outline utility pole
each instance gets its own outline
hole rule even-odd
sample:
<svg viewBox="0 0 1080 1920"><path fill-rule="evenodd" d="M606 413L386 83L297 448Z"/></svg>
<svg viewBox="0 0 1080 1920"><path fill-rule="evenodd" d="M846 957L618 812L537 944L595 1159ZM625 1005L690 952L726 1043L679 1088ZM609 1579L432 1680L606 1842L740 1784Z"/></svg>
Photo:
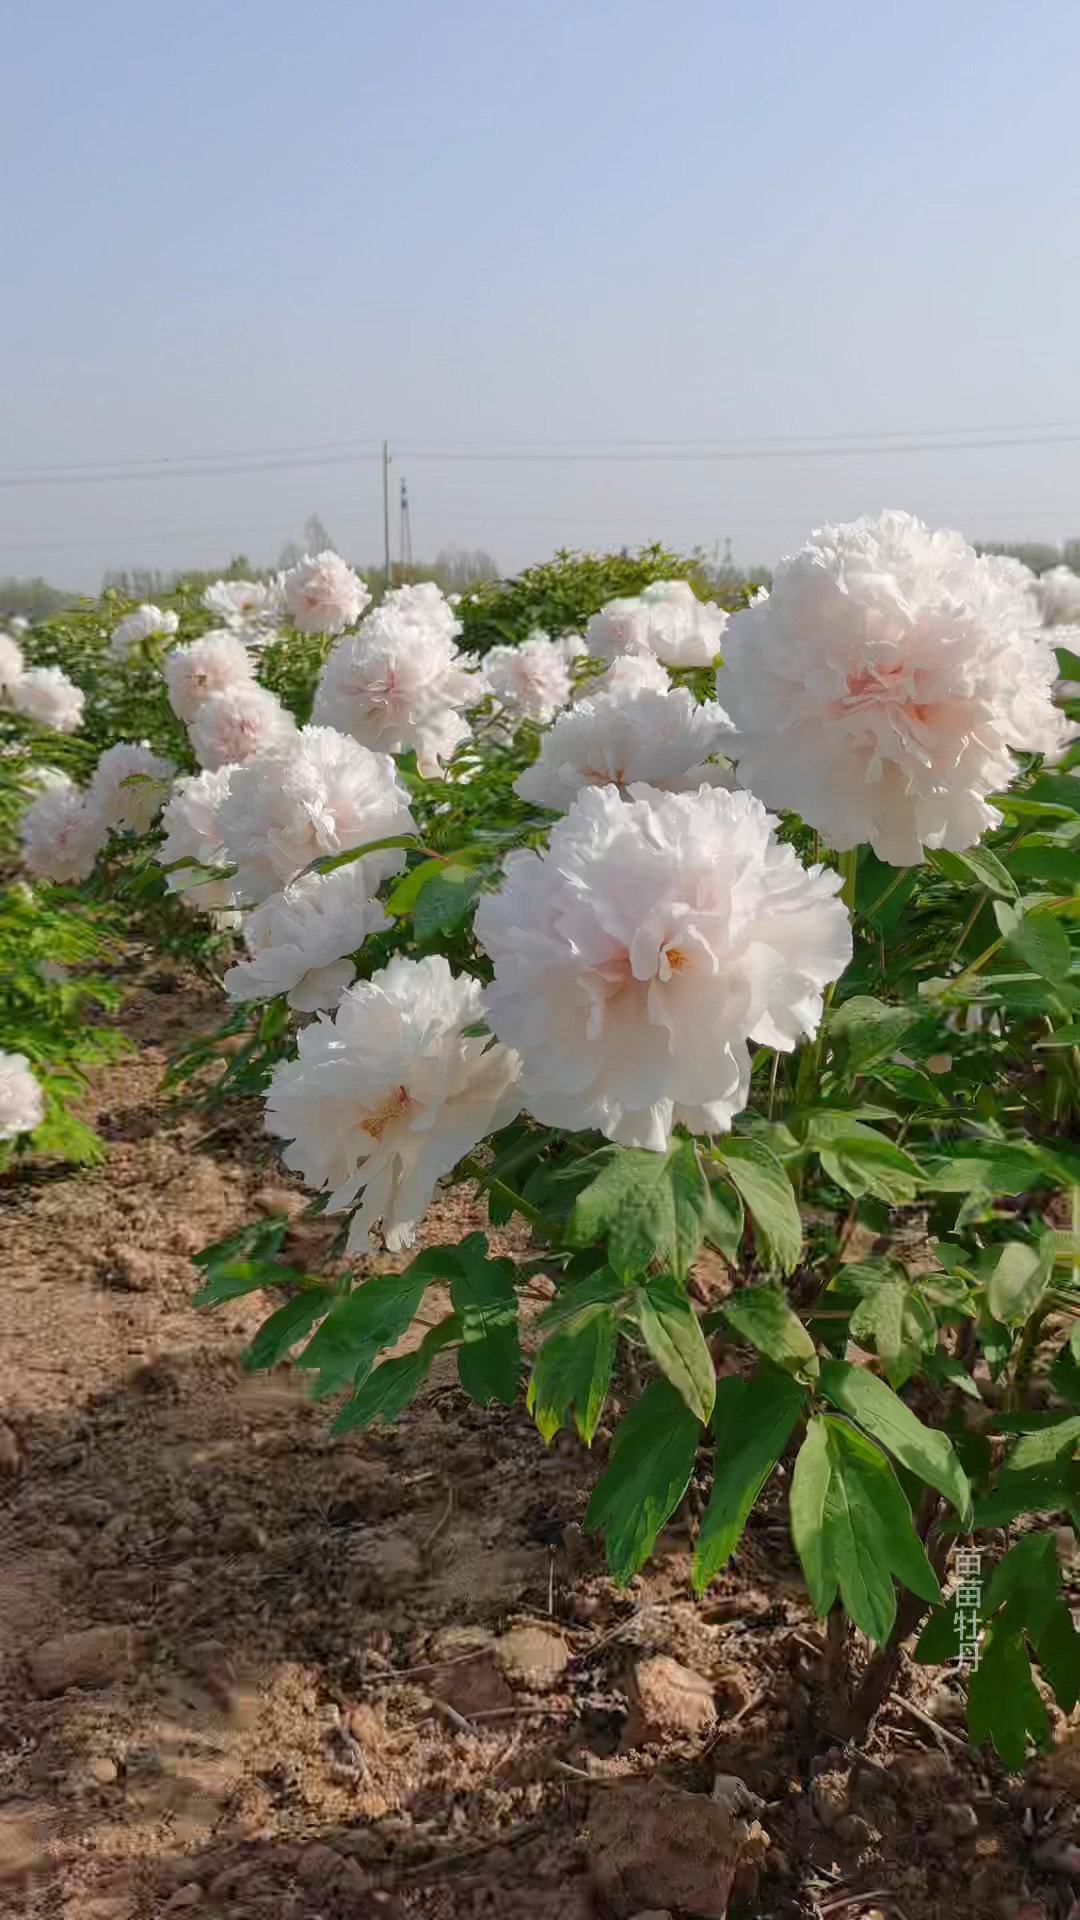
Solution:
<svg viewBox="0 0 1080 1920"><path fill-rule="evenodd" d="M411 569L413 559L410 510L407 483L403 477L400 488L400 522L399 555L403 582Z"/></svg>
<svg viewBox="0 0 1080 1920"><path fill-rule="evenodd" d="M389 590L392 584L392 571L390 537L390 469L391 459L388 440L384 440L382 446L384 548L385 591Z"/></svg>

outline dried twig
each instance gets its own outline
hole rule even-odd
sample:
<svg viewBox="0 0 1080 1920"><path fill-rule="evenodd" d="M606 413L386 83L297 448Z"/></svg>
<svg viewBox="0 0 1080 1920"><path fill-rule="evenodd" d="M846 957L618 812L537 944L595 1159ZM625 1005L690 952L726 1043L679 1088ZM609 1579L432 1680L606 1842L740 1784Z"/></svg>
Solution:
<svg viewBox="0 0 1080 1920"><path fill-rule="evenodd" d="M933 1734L938 1740L952 1745L973 1759L978 1757L968 1741L937 1722L929 1715L899 1694L894 1693L889 1696L890 1701L913 1720Z"/></svg>
<svg viewBox="0 0 1080 1920"><path fill-rule="evenodd" d="M446 1505L432 1529L421 1543L420 1552L427 1552L446 1525L449 1520L453 1510L454 1500L452 1485L448 1490Z"/></svg>
<svg viewBox="0 0 1080 1920"><path fill-rule="evenodd" d="M458 1731L468 1734L474 1734L476 1730L472 1722L447 1703L432 1696L429 1703L434 1713L442 1716Z"/></svg>

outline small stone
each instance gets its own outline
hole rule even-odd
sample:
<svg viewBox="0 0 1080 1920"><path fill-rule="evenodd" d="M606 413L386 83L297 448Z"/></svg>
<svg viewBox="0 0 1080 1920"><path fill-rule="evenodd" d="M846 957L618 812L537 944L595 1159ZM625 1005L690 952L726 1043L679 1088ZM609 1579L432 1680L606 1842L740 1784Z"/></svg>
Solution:
<svg viewBox="0 0 1080 1920"><path fill-rule="evenodd" d="M196 1881L177 1889L170 1897L164 1909L165 1914L177 1914L187 1912L199 1905L203 1896L202 1888Z"/></svg>
<svg viewBox="0 0 1080 1920"><path fill-rule="evenodd" d="M144 1293L153 1290L161 1280L162 1258L160 1254L129 1244L117 1244L107 1250L97 1272L98 1281L114 1290Z"/></svg>
<svg viewBox="0 0 1080 1920"><path fill-rule="evenodd" d="M304 1212L307 1202L305 1194L301 1191L277 1186L266 1186L255 1191L251 1196L253 1208L265 1215L282 1214L291 1219Z"/></svg>
<svg viewBox="0 0 1080 1920"><path fill-rule="evenodd" d="M0 1475L13 1475L19 1472L22 1462L21 1450L15 1432L6 1422L0 1421Z"/></svg>
<svg viewBox="0 0 1080 1920"><path fill-rule="evenodd" d="M951 1833L958 1837L972 1834L978 1831L979 1821L975 1807L969 1803L952 1803L945 1808L945 1823Z"/></svg>
<svg viewBox="0 0 1080 1920"><path fill-rule="evenodd" d="M113 1510L107 1501L95 1496L84 1494L71 1498L66 1504L65 1511L67 1519L76 1527L86 1528L103 1526L111 1517Z"/></svg>
<svg viewBox="0 0 1080 1920"><path fill-rule="evenodd" d="M310 1887L328 1887L335 1883L344 1864L343 1857L330 1848L319 1842L313 1842L305 1848L297 1863L296 1870L297 1877L302 1885Z"/></svg>
<svg viewBox="0 0 1080 1920"><path fill-rule="evenodd" d="M29 1658L30 1677L36 1692L43 1697L57 1695L72 1687L97 1688L106 1686L129 1671L134 1663L135 1643L133 1632L127 1627L102 1626L84 1630L64 1633L43 1642Z"/></svg>
<svg viewBox="0 0 1080 1920"><path fill-rule="evenodd" d="M198 1680L210 1697L227 1711L235 1705L236 1674L223 1643L214 1638L194 1643L182 1656L185 1669Z"/></svg>
<svg viewBox="0 0 1080 1920"><path fill-rule="evenodd" d="M268 1536L263 1528L248 1514L232 1513L226 1515L218 1534L218 1546L226 1553L262 1552L268 1544Z"/></svg>
<svg viewBox="0 0 1080 1920"><path fill-rule="evenodd" d="M725 1808L709 1797L669 1785L655 1775L647 1780L629 1780L593 1790L589 1805L589 1856L599 1889L616 1913L629 1916L643 1910L683 1909L705 1920L725 1920L739 1860L746 1852L755 1823L730 1818Z"/></svg>
<svg viewBox="0 0 1080 1920"><path fill-rule="evenodd" d="M532 1692L543 1692L555 1687L565 1673L569 1658L569 1650L561 1634L547 1626L525 1625L511 1629L496 1641L494 1649L495 1658L500 1670L511 1685Z"/></svg>
<svg viewBox="0 0 1080 1920"><path fill-rule="evenodd" d="M106 1756L98 1756L91 1759L89 1766L89 1773L96 1783L103 1786L112 1784L117 1780L118 1770L114 1761Z"/></svg>
<svg viewBox="0 0 1080 1920"><path fill-rule="evenodd" d="M622 1745L627 1749L662 1742L665 1738L701 1736L713 1728L717 1718L712 1686L703 1676L665 1655L658 1655L636 1662L631 1681L631 1710L624 1729Z"/></svg>
<svg viewBox="0 0 1080 1920"><path fill-rule="evenodd" d="M485 1650L476 1657L443 1667L428 1683L428 1690L435 1698L465 1717L512 1706L515 1696L498 1668L492 1650Z"/></svg>

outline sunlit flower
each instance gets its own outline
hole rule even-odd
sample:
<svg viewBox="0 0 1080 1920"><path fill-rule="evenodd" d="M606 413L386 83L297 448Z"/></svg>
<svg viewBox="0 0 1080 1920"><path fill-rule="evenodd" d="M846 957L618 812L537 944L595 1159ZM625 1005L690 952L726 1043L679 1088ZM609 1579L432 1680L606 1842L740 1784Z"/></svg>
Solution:
<svg viewBox="0 0 1080 1920"><path fill-rule="evenodd" d="M563 651L542 632L534 631L519 645L494 647L484 656L483 671L499 712L514 721L530 720L545 726L572 696L570 671Z"/></svg>
<svg viewBox="0 0 1080 1920"><path fill-rule="evenodd" d="M83 690L74 684L62 670L54 665L27 668L11 692L11 704L15 711L44 727L65 734L77 731L82 726L85 697Z"/></svg>
<svg viewBox="0 0 1080 1920"><path fill-rule="evenodd" d="M32 1131L42 1123L45 1111L44 1095L25 1054L0 1052L0 1141L7 1141Z"/></svg>
<svg viewBox="0 0 1080 1920"><path fill-rule="evenodd" d="M283 602L297 630L302 633L330 635L339 633L356 622L371 598L370 592L358 574L334 552L327 550L313 558L308 556L281 576L280 586Z"/></svg>
<svg viewBox="0 0 1080 1920"><path fill-rule="evenodd" d="M23 675L25 664L21 649L13 636L5 632L0 632L0 698L9 699Z"/></svg>
<svg viewBox="0 0 1080 1920"><path fill-rule="evenodd" d="M13 635L20 636L30 631L32 622L25 616L18 614L12 614L8 623L10 631Z"/></svg>
<svg viewBox="0 0 1080 1920"><path fill-rule="evenodd" d="M283 601L280 578L262 582L219 580L206 589L202 597L202 606L239 634L248 647L255 648L266 644L279 626L283 611Z"/></svg>
<svg viewBox="0 0 1080 1920"><path fill-rule="evenodd" d="M166 870L166 889L181 895L188 906L210 912L230 909L236 896L229 878L216 879L199 869L229 867L230 863L220 832L219 817L235 768L227 766L176 780L161 817L165 836L154 857ZM192 865L176 866L177 862L190 860Z"/></svg>
<svg viewBox="0 0 1080 1920"><path fill-rule="evenodd" d="M88 801L110 828L142 834L149 831L167 796L168 784L175 770L171 761L154 753L147 742L119 742L101 753L88 789ZM131 778L132 785L123 784Z"/></svg>
<svg viewBox="0 0 1080 1920"><path fill-rule="evenodd" d="M286 993L289 1006L306 1013L335 1007L357 971L351 957L369 934L392 925L377 902L367 896L369 875L360 861L322 875L307 872L281 892L270 895L244 921L244 935L249 957L231 967L224 976L225 990L233 1001L264 1000Z"/></svg>
<svg viewBox="0 0 1080 1920"><path fill-rule="evenodd" d="M373 752L333 728L313 725L302 729L283 748L235 769L218 816L222 839L229 857L238 865L237 898L254 905L281 889L317 859L386 838L415 833L407 796L391 757ZM363 858L370 892L406 863L403 850L390 848Z"/></svg>
<svg viewBox="0 0 1080 1920"><path fill-rule="evenodd" d="M794 810L839 850L869 841L880 858L899 866L920 862L924 847L964 850L1001 817L986 797L1005 788L1017 771L1010 749L1055 752L1063 745L1064 729L1050 698L1056 662L1032 621L1023 586L949 531L932 532L908 514L890 512L818 532L808 546L778 566L770 595L732 616L716 687L735 723L739 780L774 808Z"/></svg>
<svg viewBox="0 0 1080 1920"><path fill-rule="evenodd" d="M612 660L621 654L653 654L668 666L684 668L711 665L719 649L729 616L713 603L700 601L685 580L659 580L646 587L640 596L618 598L608 603L587 625L585 639L590 656Z"/></svg>
<svg viewBox="0 0 1080 1920"><path fill-rule="evenodd" d="M1080 621L1080 576L1066 565L1059 565L1038 576L1035 583L1035 590L1045 621L1049 624L1064 622L1074 623Z"/></svg>
<svg viewBox="0 0 1080 1920"><path fill-rule="evenodd" d="M255 677L251 657L241 638L229 631L220 629L209 632L193 642L173 647L165 656L163 667L170 705L178 717L186 723L191 723L209 694L250 685Z"/></svg>
<svg viewBox="0 0 1080 1920"><path fill-rule="evenodd" d="M179 615L173 610L164 611L152 604L143 603L122 618L114 629L110 639L110 649L117 658L126 658L131 650L153 637L171 637L179 628Z"/></svg>
<svg viewBox="0 0 1080 1920"><path fill-rule="evenodd" d="M572 668L576 662L588 656L588 648L582 635L576 632L568 631L561 635L554 643L561 653L567 665Z"/></svg>
<svg viewBox="0 0 1080 1920"><path fill-rule="evenodd" d="M515 790L524 800L562 811L585 786L614 786L624 791L639 781L664 791L693 791L703 784L731 784L730 768L705 764L711 756L724 753L733 737L727 716L716 703L699 704L685 687L661 692L646 689L640 692L603 693L580 699L541 736L538 758L515 781Z"/></svg>
<svg viewBox="0 0 1080 1920"><path fill-rule="evenodd" d="M519 1062L507 1049L463 1032L481 1016L481 989L475 979L453 976L444 957L397 958L367 981L358 982L344 993L333 1019L322 1016L299 1032L297 1057L275 1068L266 1103L266 1130L291 1142L282 1158L313 1189L330 1192L328 1211L349 1209L363 1191L363 1201L351 1223L348 1246L353 1253L371 1247L371 1231L378 1223L389 1249L410 1245L437 1183L492 1130L509 1122L521 1106L514 1089Z"/></svg>
<svg viewBox="0 0 1080 1920"><path fill-rule="evenodd" d="M587 788L552 831L546 853L519 850L509 856L501 890L482 897L475 919L476 936L494 963L494 983L484 991L489 1025L522 1058L521 1105L541 1123L574 1131L596 1127L612 1140L657 1150L665 1148L677 1123L695 1132L725 1131L749 1099L749 1040L787 1051L816 1030L822 1015L824 986L841 974L852 953L850 922L837 894L840 878L824 868L804 869L792 849L775 841L772 819L750 794L711 788L666 795L638 785L627 800L613 789Z"/></svg>
<svg viewBox="0 0 1080 1920"><path fill-rule="evenodd" d="M367 616L356 633L344 636L334 647L322 669L314 699L313 720L343 729L364 745L388 753L415 751L419 770L424 777L439 778L456 748L469 737L470 729L460 711L482 701L488 688L482 674L468 670L452 639L458 626L444 597L429 582L420 587L397 589Z"/></svg>
<svg viewBox="0 0 1080 1920"><path fill-rule="evenodd" d="M601 676L584 684L584 696L588 697L601 693L632 694L647 690L665 693L671 689L671 681L667 670L653 653L619 655Z"/></svg>
<svg viewBox="0 0 1080 1920"><path fill-rule="evenodd" d="M295 733L295 721L271 691L253 681L234 685L226 690L210 693L200 704L189 729L192 747L201 766L216 769L226 765L243 763L263 753L280 750Z"/></svg>
<svg viewBox="0 0 1080 1920"><path fill-rule="evenodd" d="M19 823L24 865L33 876L59 882L75 882L88 878L108 837L108 827L100 812L69 779L54 775L25 810Z"/></svg>

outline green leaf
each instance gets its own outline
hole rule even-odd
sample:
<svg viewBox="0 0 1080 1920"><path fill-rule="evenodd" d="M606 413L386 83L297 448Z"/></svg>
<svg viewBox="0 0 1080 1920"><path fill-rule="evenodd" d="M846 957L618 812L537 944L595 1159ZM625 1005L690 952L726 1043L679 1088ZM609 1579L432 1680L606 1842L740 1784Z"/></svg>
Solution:
<svg viewBox="0 0 1080 1920"><path fill-rule="evenodd" d="M1003 1194L1014 1195L1025 1191L1039 1180L1039 1158L1031 1148L1013 1143L969 1140L954 1155L941 1159L928 1159L923 1163L925 1184L933 1191L944 1192Z"/></svg>
<svg viewBox="0 0 1080 1920"><path fill-rule="evenodd" d="M270 1368L287 1355L295 1344L306 1334L315 1321L331 1307L336 1296L328 1288L310 1287L302 1290L269 1317L259 1328L240 1358L246 1371L255 1371Z"/></svg>
<svg viewBox="0 0 1080 1920"><path fill-rule="evenodd" d="M304 872L312 871L323 873L331 872L342 866L353 863L374 852L398 848L412 848L416 846L416 835L411 832L387 837L331 855L319 856Z"/></svg>
<svg viewBox="0 0 1080 1920"><path fill-rule="evenodd" d="M1064 1455L1072 1455L1080 1441L1080 1415L1065 1419L1038 1431L1025 1434L1012 1449L1008 1457L1008 1469L1017 1472L1044 1465Z"/></svg>
<svg viewBox="0 0 1080 1920"><path fill-rule="evenodd" d="M1004 1326L1012 1327L1024 1322L1043 1296L1050 1279L1048 1266L1039 1250L1023 1242L1006 1242L990 1278L987 1291L987 1303L992 1316Z"/></svg>
<svg viewBox="0 0 1080 1920"><path fill-rule="evenodd" d="M581 1248L606 1238L609 1263L624 1280L644 1273L661 1261L680 1278L684 1278L702 1242L706 1214L713 1220L709 1190L693 1140L677 1137L665 1154L618 1146L611 1150L599 1173L575 1200L566 1233L568 1245Z"/></svg>
<svg viewBox="0 0 1080 1920"><path fill-rule="evenodd" d="M970 1676L968 1698L968 1731L975 1746L990 1740L1007 1767L1018 1772L1025 1763L1027 1737L1044 1746L1049 1744L1049 1722L1032 1675L1030 1660L1021 1630L1007 1615L987 1629L980 1648L979 1663Z"/></svg>
<svg viewBox="0 0 1080 1920"><path fill-rule="evenodd" d="M455 865L445 867L441 873L430 878L419 892L413 910L413 925L418 942L425 944L438 934L451 932L463 922L482 883L482 877L470 868Z"/></svg>
<svg viewBox="0 0 1080 1920"><path fill-rule="evenodd" d="M585 1529L603 1532L609 1567L618 1583L625 1584L650 1554L660 1531L682 1499L692 1471L702 1427L675 1389L664 1379L656 1379L628 1411L614 1434L608 1464L590 1499L585 1518Z"/></svg>
<svg viewBox="0 0 1080 1920"><path fill-rule="evenodd" d="M1030 844L1021 843L1008 857L1010 870L1019 877L1048 881L1058 890L1075 888L1080 882L1080 854L1064 847L1036 843Z"/></svg>
<svg viewBox="0 0 1080 1920"><path fill-rule="evenodd" d="M360 1281L329 1314L297 1361L298 1366L318 1371L312 1391L317 1398L350 1381L357 1388L369 1374L379 1351L393 1345L408 1328L420 1304L430 1276L426 1262L418 1259L402 1273L385 1273Z"/></svg>
<svg viewBox="0 0 1080 1920"><path fill-rule="evenodd" d="M1013 900L1017 899L1017 888L1009 872L989 849L976 846L962 853L937 849L927 853L927 860L945 876L958 885L969 886L973 883L1002 898Z"/></svg>
<svg viewBox="0 0 1080 1920"><path fill-rule="evenodd" d="M849 1326L850 1336L857 1344L875 1352L891 1385L900 1386L909 1378L922 1347L921 1337L912 1339L906 1316L910 1290L905 1279L895 1278L886 1281L873 1292L862 1299L852 1314Z"/></svg>
<svg viewBox="0 0 1080 1920"><path fill-rule="evenodd" d="M1038 1634L1058 1591L1057 1559L1053 1537L1049 1533L1033 1532L1022 1537L1003 1557L994 1570L984 1594L983 1611L988 1618L1017 1595L1019 1602L1019 1618L1028 1629Z"/></svg>
<svg viewBox="0 0 1080 1920"><path fill-rule="evenodd" d="M969 1521L972 1509L970 1485L947 1435L926 1427L886 1383L864 1369L839 1360L828 1360L821 1367L821 1389L825 1396L882 1444L909 1471L944 1495L955 1507L962 1521Z"/></svg>
<svg viewBox="0 0 1080 1920"><path fill-rule="evenodd" d="M1080 1701L1080 1635L1076 1630L1070 1609L1062 1598L1056 1597L1049 1610L1048 1619L1037 1639L1036 1650L1037 1661L1052 1689L1058 1706L1066 1713L1071 1713Z"/></svg>
<svg viewBox="0 0 1080 1920"><path fill-rule="evenodd" d="M778 1286L767 1285L739 1290L723 1303L722 1312L729 1323L776 1367L808 1381L817 1380L819 1364L813 1340L806 1328L792 1310Z"/></svg>
<svg viewBox="0 0 1080 1920"><path fill-rule="evenodd" d="M460 1329L456 1315L450 1315L428 1330L420 1344L412 1352L383 1361L370 1372L359 1389L343 1405L331 1428L334 1435L365 1427L380 1418L387 1425L397 1419L414 1397L426 1378L436 1354L459 1335Z"/></svg>
<svg viewBox="0 0 1080 1920"><path fill-rule="evenodd" d="M198 1307L215 1305L227 1300L238 1298L257 1290L287 1284L299 1287L304 1281L304 1271L300 1268L282 1266L270 1261L237 1259L216 1264L206 1284L192 1295L192 1305Z"/></svg>
<svg viewBox="0 0 1080 1920"><path fill-rule="evenodd" d="M788 1374L765 1367L748 1379L727 1375L717 1384L712 1419L715 1440L711 1494L696 1544L693 1580L696 1593L702 1593L730 1557L738 1543L753 1504L776 1465L807 1399Z"/></svg>
<svg viewBox="0 0 1080 1920"><path fill-rule="evenodd" d="M702 1215L704 1235L709 1244L717 1248L732 1265L737 1265L740 1256L744 1222L744 1211L742 1201L736 1190L724 1180L709 1177L707 1172L707 1196Z"/></svg>
<svg viewBox="0 0 1080 1920"><path fill-rule="evenodd" d="M466 1392L481 1406L494 1399L511 1406L516 1398L520 1367L520 1357L514 1263L506 1258L488 1259L486 1238L481 1232L468 1235L456 1248L459 1270L451 1276L450 1299L459 1318L462 1343L458 1352L459 1379Z"/></svg>
<svg viewBox="0 0 1080 1920"><path fill-rule="evenodd" d="M396 884L386 900L386 911L396 917L401 917L412 911L419 894L427 882L443 872L447 863L441 858L432 858L423 861L409 870Z"/></svg>
<svg viewBox="0 0 1080 1920"><path fill-rule="evenodd" d="M947 1604L933 1609L920 1635L912 1654L915 1661L921 1664L933 1665L946 1664L956 1659L959 1645L957 1632L955 1611Z"/></svg>
<svg viewBox="0 0 1080 1920"><path fill-rule="evenodd" d="M670 1276L660 1275L639 1291L636 1304L636 1317L645 1343L660 1369L702 1423L707 1423L713 1408L716 1382L712 1359L698 1320L687 1297Z"/></svg>
<svg viewBox="0 0 1080 1920"><path fill-rule="evenodd" d="M832 1473L826 1424L823 1417L814 1414L808 1422L806 1435L794 1465L789 1507L792 1537L807 1583L810 1598L816 1614L822 1618L829 1612L836 1597L838 1580L828 1549L825 1527L825 1509Z"/></svg>
<svg viewBox="0 0 1080 1920"><path fill-rule="evenodd" d="M827 1175L856 1199L869 1195L896 1205L906 1204L914 1199L923 1183L922 1171L914 1160L891 1142L867 1129L853 1129L851 1134L832 1138L827 1143L811 1134L806 1143L816 1150Z"/></svg>
<svg viewBox="0 0 1080 1920"><path fill-rule="evenodd" d="M870 996L855 996L830 1012L827 1021L827 1032L831 1042L843 1042L845 1071L852 1076L862 1073L870 1066L892 1055L904 1037L921 1017L920 1012L885 1004Z"/></svg>
<svg viewBox="0 0 1080 1920"><path fill-rule="evenodd" d="M824 1502L825 1548L835 1572L842 1601L852 1621L878 1645L885 1643L894 1624L896 1605L892 1573L921 1598L933 1602L941 1601L939 1585L912 1524L910 1507L885 1456L857 1430L831 1416L825 1416L831 1474Z"/></svg>
<svg viewBox="0 0 1080 1920"><path fill-rule="evenodd" d="M617 1321L613 1306L599 1300L583 1304L574 1315L564 1319L539 1347L529 1384L527 1406L546 1445L562 1425L569 1409L573 1407L576 1429L587 1447L591 1445L608 1390L613 1359Z"/></svg>
<svg viewBox="0 0 1080 1920"><path fill-rule="evenodd" d="M995 912L999 928L1005 940L1006 950L1019 959L1036 974L1052 983L1062 982L1069 971L1071 952L1067 934L1058 921L1046 913L1019 914L1012 908L996 901Z"/></svg>
<svg viewBox="0 0 1080 1920"><path fill-rule="evenodd" d="M767 1261L785 1273L793 1271L798 1264L802 1249L802 1227L796 1198L784 1165L761 1140L727 1135L714 1149L714 1156L723 1164L751 1215Z"/></svg>

